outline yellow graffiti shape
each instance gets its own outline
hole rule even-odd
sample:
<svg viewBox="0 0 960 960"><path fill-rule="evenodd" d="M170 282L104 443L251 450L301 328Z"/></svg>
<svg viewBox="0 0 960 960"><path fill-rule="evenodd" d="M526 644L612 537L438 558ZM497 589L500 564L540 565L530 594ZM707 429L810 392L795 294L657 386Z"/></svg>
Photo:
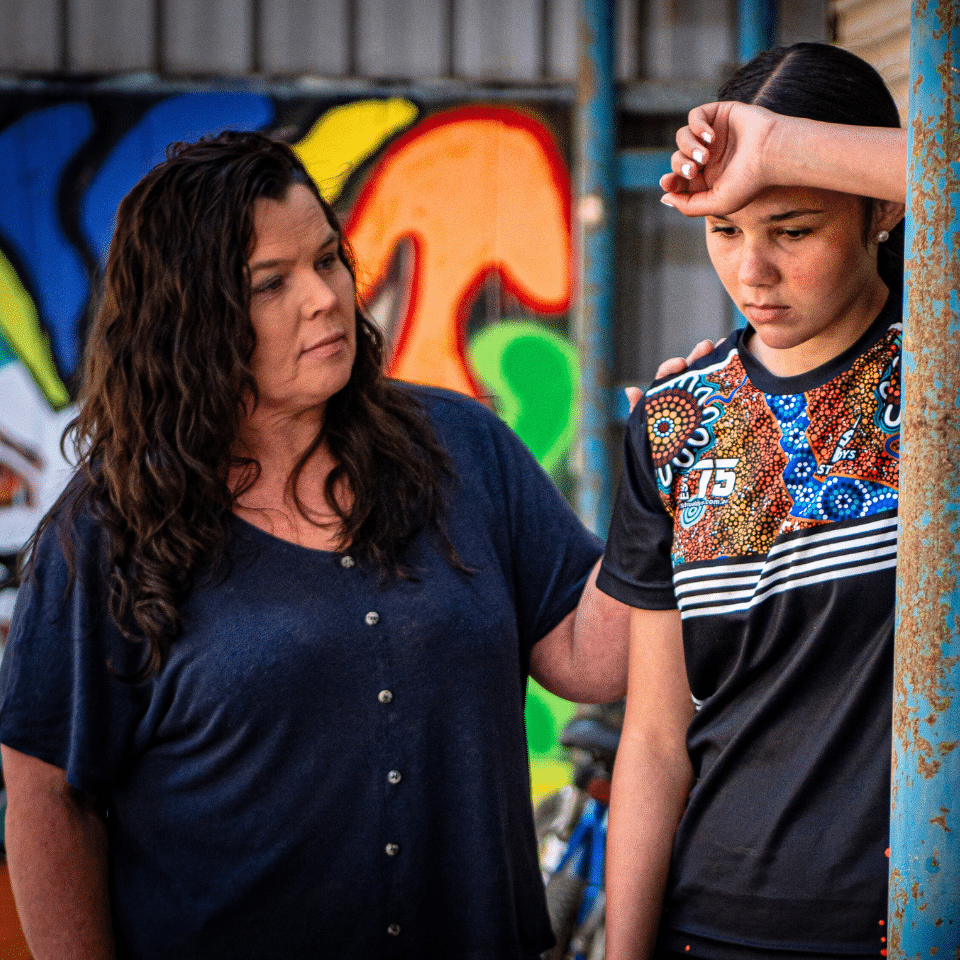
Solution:
<svg viewBox="0 0 960 960"><path fill-rule="evenodd" d="M496 272L505 291L536 313L556 313L570 306L569 183L565 165L544 127L525 115L507 109L491 107L455 110L438 115L410 130L379 161L356 204L346 229L371 290L383 283L399 243L410 239L414 251L408 296L400 298L404 306L390 372L396 377L476 394L465 356L464 332L469 309L485 277Z"/></svg>
<svg viewBox="0 0 960 960"><path fill-rule="evenodd" d="M405 98L360 101L331 109L319 118L308 133L294 148L326 200L333 202L339 195L347 178L356 168L391 136L410 125L417 116L417 107Z"/></svg>
<svg viewBox="0 0 960 960"><path fill-rule="evenodd" d="M57 372L46 335L41 328L35 306L9 261L0 252L0 332L14 352L31 374L48 401L55 408L64 407L69 401L69 395Z"/></svg>

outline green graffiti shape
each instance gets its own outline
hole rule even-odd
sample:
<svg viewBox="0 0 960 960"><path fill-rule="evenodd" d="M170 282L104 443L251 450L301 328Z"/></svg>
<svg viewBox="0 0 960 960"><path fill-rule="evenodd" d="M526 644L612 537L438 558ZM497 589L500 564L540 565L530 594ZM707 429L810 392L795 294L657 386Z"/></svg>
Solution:
<svg viewBox="0 0 960 960"><path fill-rule="evenodd" d="M532 759L565 759L565 751L560 746L558 741L560 730L574 714L575 705L549 692L531 679L528 685L525 707L525 719L529 752Z"/></svg>
<svg viewBox="0 0 960 960"><path fill-rule="evenodd" d="M485 329L471 338L467 352L476 377L495 399L499 415L521 438L547 472L553 474L567 453L573 440L579 382L576 350L566 339L535 323L507 320ZM573 713L573 705L549 693L532 681L528 687L525 714L529 750L532 758L563 758L563 753L557 742L560 729Z"/></svg>
<svg viewBox="0 0 960 960"><path fill-rule="evenodd" d="M35 306L9 261L0 252L0 336L29 371L53 408L61 408L69 402L68 393L57 372L50 349L48 338L41 328ZM11 355L8 351L0 350L0 364Z"/></svg>
<svg viewBox="0 0 960 960"><path fill-rule="evenodd" d="M579 376L576 350L570 342L548 329L535 323L506 320L485 329L471 338L468 351L472 367L485 389L495 398L498 414L521 438L547 473L553 475L570 448L575 430Z"/></svg>

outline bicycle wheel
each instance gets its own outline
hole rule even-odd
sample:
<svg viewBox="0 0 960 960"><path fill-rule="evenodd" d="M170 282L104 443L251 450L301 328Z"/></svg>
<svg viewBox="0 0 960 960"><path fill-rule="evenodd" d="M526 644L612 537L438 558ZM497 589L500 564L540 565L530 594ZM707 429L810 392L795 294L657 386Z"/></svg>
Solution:
<svg viewBox="0 0 960 960"><path fill-rule="evenodd" d="M564 960L567 951L587 880L565 871L551 876L546 886L547 906L551 924L557 942L555 947L543 955L545 960Z"/></svg>
<svg viewBox="0 0 960 960"><path fill-rule="evenodd" d="M556 869L565 851L572 831L579 820L587 799L586 793L572 786L567 785L544 798L535 809L535 823L539 858L544 880L547 884L551 876Z"/></svg>
<svg viewBox="0 0 960 960"><path fill-rule="evenodd" d="M592 906L587 915L572 933L569 949L569 954L574 957L584 957L588 960L603 960L605 951L605 892L600 889Z"/></svg>
<svg viewBox="0 0 960 960"><path fill-rule="evenodd" d="M587 955L587 960L605 960L605 928L601 924L594 937Z"/></svg>

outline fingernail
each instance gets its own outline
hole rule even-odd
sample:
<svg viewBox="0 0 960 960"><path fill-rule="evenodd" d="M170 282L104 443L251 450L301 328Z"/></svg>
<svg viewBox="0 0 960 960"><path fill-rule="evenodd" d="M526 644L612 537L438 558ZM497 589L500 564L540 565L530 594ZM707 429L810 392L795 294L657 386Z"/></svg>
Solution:
<svg viewBox="0 0 960 960"><path fill-rule="evenodd" d="M692 176L693 169L691 164L687 163L682 165L681 170L684 177L689 178Z"/></svg>
<svg viewBox="0 0 960 960"><path fill-rule="evenodd" d="M698 164L703 164L705 157L704 151L697 149L695 149L692 154L693 158Z"/></svg>
<svg viewBox="0 0 960 960"><path fill-rule="evenodd" d="M708 145L712 143L713 139L713 135L710 131L705 131L702 135L701 139Z"/></svg>
<svg viewBox="0 0 960 960"><path fill-rule="evenodd" d="M671 201L667 196L663 196L659 199L661 203L670 207L674 207L674 205Z"/></svg>

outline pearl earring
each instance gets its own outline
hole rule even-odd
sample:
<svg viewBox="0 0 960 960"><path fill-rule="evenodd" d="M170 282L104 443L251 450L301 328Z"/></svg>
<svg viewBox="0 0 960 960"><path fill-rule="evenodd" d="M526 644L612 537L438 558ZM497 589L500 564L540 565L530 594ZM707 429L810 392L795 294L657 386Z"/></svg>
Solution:
<svg viewBox="0 0 960 960"><path fill-rule="evenodd" d="M876 238L878 243L886 242L889 238L889 233L885 230L880 230Z"/></svg>

